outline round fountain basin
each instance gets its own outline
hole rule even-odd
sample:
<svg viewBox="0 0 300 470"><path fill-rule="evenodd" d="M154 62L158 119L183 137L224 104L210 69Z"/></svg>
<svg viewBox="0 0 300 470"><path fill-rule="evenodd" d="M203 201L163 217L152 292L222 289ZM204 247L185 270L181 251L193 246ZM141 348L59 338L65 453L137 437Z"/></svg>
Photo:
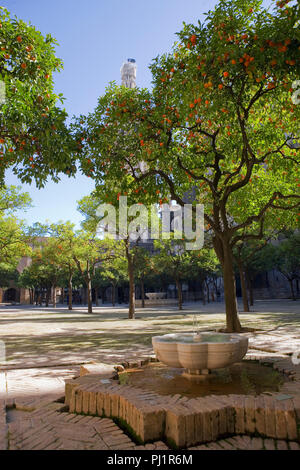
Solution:
<svg viewBox="0 0 300 470"><path fill-rule="evenodd" d="M223 368L242 360L246 353L248 348L248 338L238 334L216 333L204 332L197 334L192 333L178 334L168 334L161 336L152 337L153 348L157 358L162 362L170 367L187 369L190 374L205 374L210 370Z"/></svg>

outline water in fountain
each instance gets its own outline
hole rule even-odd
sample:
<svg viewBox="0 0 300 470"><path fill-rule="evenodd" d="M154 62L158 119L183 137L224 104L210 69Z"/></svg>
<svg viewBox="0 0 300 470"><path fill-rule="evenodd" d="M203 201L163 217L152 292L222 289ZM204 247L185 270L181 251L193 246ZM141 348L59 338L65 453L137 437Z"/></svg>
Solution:
<svg viewBox="0 0 300 470"><path fill-rule="evenodd" d="M215 370L204 379L196 376L191 379L183 375L181 369L169 367L161 363L152 363L142 368L132 369L126 371L119 374L120 383L134 386L146 390L153 391L162 395L168 395L174 393L190 398L211 395L220 395L237 394L256 395L266 392L278 392L284 381L288 380L286 376L269 366L262 365L254 361L247 360L233 365L228 368L224 369Z"/></svg>

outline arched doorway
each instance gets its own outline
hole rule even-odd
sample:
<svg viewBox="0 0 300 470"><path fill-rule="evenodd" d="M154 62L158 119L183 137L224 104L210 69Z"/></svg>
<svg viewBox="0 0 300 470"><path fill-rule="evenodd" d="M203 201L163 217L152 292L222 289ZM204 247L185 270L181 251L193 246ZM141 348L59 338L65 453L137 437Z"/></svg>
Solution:
<svg viewBox="0 0 300 470"><path fill-rule="evenodd" d="M4 302L14 302L18 301L18 293L16 289L14 288L8 288L4 293Z"/></svg>

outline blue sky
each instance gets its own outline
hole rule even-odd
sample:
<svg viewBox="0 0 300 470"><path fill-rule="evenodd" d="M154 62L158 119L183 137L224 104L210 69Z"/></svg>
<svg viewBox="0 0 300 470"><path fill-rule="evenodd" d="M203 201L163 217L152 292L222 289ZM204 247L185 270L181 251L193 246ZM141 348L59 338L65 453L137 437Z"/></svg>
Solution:
<svg viewBox="0 0 300 470"><path fill-rule="evenodd" d="M120 68L123 61L130 57L135 58L137 62L137 86L144 87L151 87L151 76L148 66L155 56L169 50L176 39L175 32L180 30L183 22L194 23L203 18L203 14L214 7L217 2L213 0L74 0L2 0L1 5L6 7L10 12L25 21L30 22L44 34L49 33L56 38L59 43L56 54L64 61L64 70L55 76L55 90L66 98L65 107L70 116L87 113L93 110L100 95L104 93L109 82L114 80L120 84ZM81 217L76 208L76 201L93 190L93 182L86 177L78 175L74 180L63 176L60 183L49 182L41 191L34 186L22 185L23 189L29 192L35 206L22 215L30 223L48 220L55 222L59 220L70 220L76 224L80 223ZM6 184L21 184L12 173L7 172Z"/></svg>

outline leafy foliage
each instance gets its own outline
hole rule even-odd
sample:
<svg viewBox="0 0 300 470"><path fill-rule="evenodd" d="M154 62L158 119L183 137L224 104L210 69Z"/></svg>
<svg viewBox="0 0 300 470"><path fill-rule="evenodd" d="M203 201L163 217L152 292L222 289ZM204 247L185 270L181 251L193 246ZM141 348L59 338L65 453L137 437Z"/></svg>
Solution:
<svg viewBox="0 0 300 470"><path fill-rule="evenodd" d="M4 183L5 169L12 168L14 173L24 182L29 183L35 180L38 187L42 187L49 176L56 182L61 171L69 175L75 174L76 168L72 152L73 143L65 122L67 115L65 110L58 106L58 102L63 102L62 94L56 95L53 90L53 74L61 70L62 62L55 54L56 40L48 33L45 38L35 27L16 18L12 18L6 8L0 7L0 79L4 85L5 93L5 102L0 104L0 182Z"/></svg>
<svg viewBox="0 0 300 470"><path fill-rule="evenodd" d="M299 154L300 146L298 142L300 108L292 100L294 82L299 76L299 51L300 43L299 28L294 27L299 17L299 4L292 4L288 1L277 3L272 10L263 9L262 2L255 0L220 0L215 9L207 14L204 22L193 25L184 24L172 51L156 58L152 64L153 90L128 89L111 84L105 95L101 97L94 112L75 121L73 129L78 143L78 152L82 171L94 179L107 202L116 202L114 187L121 193L128 190L143 202L144 194L160 203L172 199L183 206L188 194L193 193L193 204L204 203L206 228L212 231L214 247L223 269L228 332L240 330L236 306L232 250L237 241L263 237L265 226L286 225L288 217L290 229L299 227Z"/></svg>

